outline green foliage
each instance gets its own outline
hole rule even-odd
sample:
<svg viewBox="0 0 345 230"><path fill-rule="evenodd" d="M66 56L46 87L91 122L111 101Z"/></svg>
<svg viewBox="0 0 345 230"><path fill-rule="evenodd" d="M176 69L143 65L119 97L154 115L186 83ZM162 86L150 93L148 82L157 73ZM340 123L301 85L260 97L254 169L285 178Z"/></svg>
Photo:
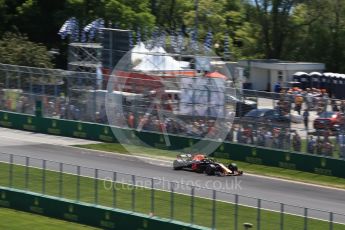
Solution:
<svg viewBox="0 0 345 230"><path fill-rule="evenodd" d="M62 41L57 34L59 29L66 19L75 16L83 27L97 18L104 18L107 25L117 25L123 29L146 28L149 32L156 26L164 28L168 31L176 31L182 28L195 28L197 22L199 42L203 42L207 31L211 29L214 34L214 43L218 43L220 47L217 51L222 56L225 34L230 33L230 48L232 59L236 60L246 58L269 58L302 61L326 62L329 71L345 71L345 66L341 64L345 61L345 43L341 42L345 39L345 4L343 0L224 0L211 1L207 0L48 0L0 0L0 36L9 31L19 32L28 35L31 41L45 44L47 47L62 48L60 53L65 53L67 41ZM195 10L195 3L198 3L198 14Z"/></svg>
<svg viewBox="0 0 345 230"><path fill-rule="evenodd" d="M19 34L10 33L6 33L0 41L0 63L27 66L48 68L52 68L53 66L48 52L45 46L38 44L29 41L27 37Z"/></svg>

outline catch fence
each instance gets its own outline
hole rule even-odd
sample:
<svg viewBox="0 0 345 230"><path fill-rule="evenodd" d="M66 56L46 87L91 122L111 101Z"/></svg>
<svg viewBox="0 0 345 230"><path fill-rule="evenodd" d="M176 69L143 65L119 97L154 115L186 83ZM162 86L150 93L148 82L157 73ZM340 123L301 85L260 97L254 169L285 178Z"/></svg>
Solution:
<svg viewBox="0 0 345 230"><path fill-rule="evenodd" d="M183 78L182 73L174 73L175 79L157 77L138 80L138 76L131 77L130 85L132 94L125 89L108 93L109 75L27 67L0 64L0 110L28 114L35 114L35 103L38 99L43 102L43 116L51 118L73 120L107 124L147 131L161 132L199 138L223 139L224 141L304 153L323 155L329 157L345 159L345 122L343 114L345 110L345 101L330 98L319 90L284 92L280 94L248 90L239 90L232 88L231 83L227 83L219 89L209 89L205 85L191 90L194 103L184 102L180 92L185 90L183 84L176 79ZM245 114L254 108L270 110L264 116L246 117ZM216 103L210 104L196 98L203 98L209 101L217 101L214 95L225 101L222 105ZM121 82L129 80L127 75L120 78ZM304 119L303 113L308 112L308 119ZM320 115L329 117L326 119L318 119ZM108 114L114 115L110 120ZM185 114L180 112L186 110Z"/></svg>

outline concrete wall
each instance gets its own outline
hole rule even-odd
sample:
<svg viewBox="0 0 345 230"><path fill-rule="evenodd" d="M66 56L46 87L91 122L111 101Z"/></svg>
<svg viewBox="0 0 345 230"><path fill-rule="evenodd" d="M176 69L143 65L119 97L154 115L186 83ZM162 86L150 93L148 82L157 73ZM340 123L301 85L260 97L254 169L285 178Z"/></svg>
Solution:
<svg viewBox="0 0 345 230"><path fill-rule="evenodd" d="M250 72L250 79L247 79L247 82L251 82L252 84L252 89L255 90L266 90L267 88L267 84L269 81L269 71L265 69L262 69L253 67Z"/></svg>

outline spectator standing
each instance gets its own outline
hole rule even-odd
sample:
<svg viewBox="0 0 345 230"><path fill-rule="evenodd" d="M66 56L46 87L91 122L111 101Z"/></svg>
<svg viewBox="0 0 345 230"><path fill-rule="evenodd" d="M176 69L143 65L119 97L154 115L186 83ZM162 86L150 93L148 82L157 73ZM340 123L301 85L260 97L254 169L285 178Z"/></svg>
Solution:
<svg viewBox="0 0 345 230"><path fill-rule="evenodd" d="M341 159L345 159L345 135L343 131L342 133L340 133L338 137L339 149L339 154Z"/></svg>
<svg viewBox="0 0 345 230"><path fill-rule="evenodd" d="M322 155L322 142L320 138L316 141L316 152L318 155Z"/></svg>
<svg viewBox="0 0 345 230"><path fill-rule="evenodd" d="M335 112L339 112L339 109L336 101L334 100L331 101L332 107L332 111Z"/></svg>
<svg viewBox="0 0 345 230"><path fill-rule="evenodd" d="M316 145L316 141L314 140L313 136L310 136L309 141L308 139L307 149L307 153L314 154L315 152Z"/></svg>
<svg viewBox="0 0 345 230"><path fill-rule="evenodd" d="M134 124L135 126L134 121L135 119L133 113L130 113L128 117L128 124L129 128L134 128Z"/></svg>
<svg viewBox="0 0 345 230"><path fill-rule="evenodd" d="M271 148L273 144L273 138L272 134L268 129L265 135L265 147Z"/></svg>
<svg viewBox="0 0 345 230"><path fill-rule="evenodd" d="M328 156L332 156L333 150L333 146L329 140L327 139L325 139L322 145L322 151L323 155Z"/></svg>
<svg viewBox="0 0 345 230"><path fill-rule="evenodd" d="M297 111L299 115L301 115L301 111L302 107L303 99L302 95L298 94L295 96L295 111Z"/></svg>
<svg viewBox="0 0 345 230"><path fill-rule="evenodd" d="M301 152L301 138L297 132L296 131L293 137L293 141L292 139L293 143L293 150L297 152Z"/></svg>
<svg viewBox="0 0 345 230"><path fill-rule="evenodd" d="M243 138L244 140L243 136L243 132L241 127L239 127L237 131L237 133L236 138L238 143L243 143L244 142Z"/></svg>
<svg viewBox="0 0 345 230"><path fill-rule="evenodd" d="M263 129L259 129L257 135L257 145L260 146L265 146L265 130Z"/></svg>
<svg viewBox="0 0 345 230"><path fill-rule="evenodd" d="M343 100L342 99L340 106L340 111L343 113L345 113L345 101Z"/></svg>
<svg viewBox="0 0 345 230"><path fill-rule="evenodd" d="M282 88L281 85L281 84L279 80L275 83L274 88L274 92L276 93L280 93Z"/></svg>
<svg viewBox="0 0 345 230"><path fill-rule="evenodd" d="M306 108L303 113L303 118L305 129L308 130L309 118L309 112L307 108Z"/></svg>

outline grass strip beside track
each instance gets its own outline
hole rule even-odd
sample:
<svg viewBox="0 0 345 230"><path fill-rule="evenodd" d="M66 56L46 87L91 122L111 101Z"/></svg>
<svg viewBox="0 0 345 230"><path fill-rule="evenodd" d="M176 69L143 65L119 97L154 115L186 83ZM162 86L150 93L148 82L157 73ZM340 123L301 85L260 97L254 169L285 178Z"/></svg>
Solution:
<svg viewBox="0 0 345 230"><path fill-rule="evenodd" d="M345 179L336 177L322 175L294 170L278 168L279 167L272 167L254 164L243 162L236 162L240 168L242 170L246 173L248 173L265 176L280 178L289 180L302 182L338 188L345 189ZM173 161L176 157L177 152L165 150L135 146L130 146L131 151L135 152L137 155L148 156L150 157ZM96 150L119 153L124 154L129 154L125 147L120 144L116 143L103 143L99 144L77 145L76 147L86 148L87 149ZM217 161L222 162L228 164L231 160L216 157Z"/></svg>
<svg viewBox="0 0 345 230"><path fill-rule="evenodd" d="M85 202L94 203L96 194L98 194L98 204L109 207L114 207L126 210L132 210L132 195L134 194L135 200L134 211L146 214L151 213L151 190L146 188L136 187L118 183L114 184L113 189L105 189L104 184L105 180L96 180L86 177L79 177L79 184L80 191L79 200ZM171 194L164 191L154 190L154 215L167 218L173 215L174 219L189 223L191 219L191 204L192 200L190 196L179 194L174 194L173 200L174 208L171 213ZM45 186L45 194L55 196L59 196L59 189L61 183L62 193L63 197L73 200L77 199L78 176L69 174L62 174L62 181L60 182L60 173L46 170L44 175L46 179ZM43 170L35 168L29 168L27 175L25 166L12 165L13 174L12 187L24 190L26 189L33 192L42 193L42 188ZM216 217L216 226L218 230L227 229L234 229L235 213L235 205L228 203L218 201L215 203ZM194 224L210 227L212 226L212 216L213 204L212 200L201 198L194 198ZM261 229L278 229L280 225L280 213L265 210L261 210ZM243 222L250 222L254 224L254 229L257 229L256 225L258 209L238 205L238 222L240 230ZM304 229L304 218L297 216L284 214L284 229L289 230ZM10 186L10 165L6 163L0 163L0 186ZM329 223L323 221L312 219L308 219L308 229L319 230L329 229ZM334 224L333 230L345 230L345 225ZM28 188L25 187L25 178L28 178Z"/></svg>
<svg viewBox="0 0 345 230"><path fill-rule="evenodd" d="M29 229L38 230L58 230L62 229L67 230L94 230L99 229L79 224L51 218L29 213L17 211L5 208L0 208L0 229L15 230Z"/></svg>

